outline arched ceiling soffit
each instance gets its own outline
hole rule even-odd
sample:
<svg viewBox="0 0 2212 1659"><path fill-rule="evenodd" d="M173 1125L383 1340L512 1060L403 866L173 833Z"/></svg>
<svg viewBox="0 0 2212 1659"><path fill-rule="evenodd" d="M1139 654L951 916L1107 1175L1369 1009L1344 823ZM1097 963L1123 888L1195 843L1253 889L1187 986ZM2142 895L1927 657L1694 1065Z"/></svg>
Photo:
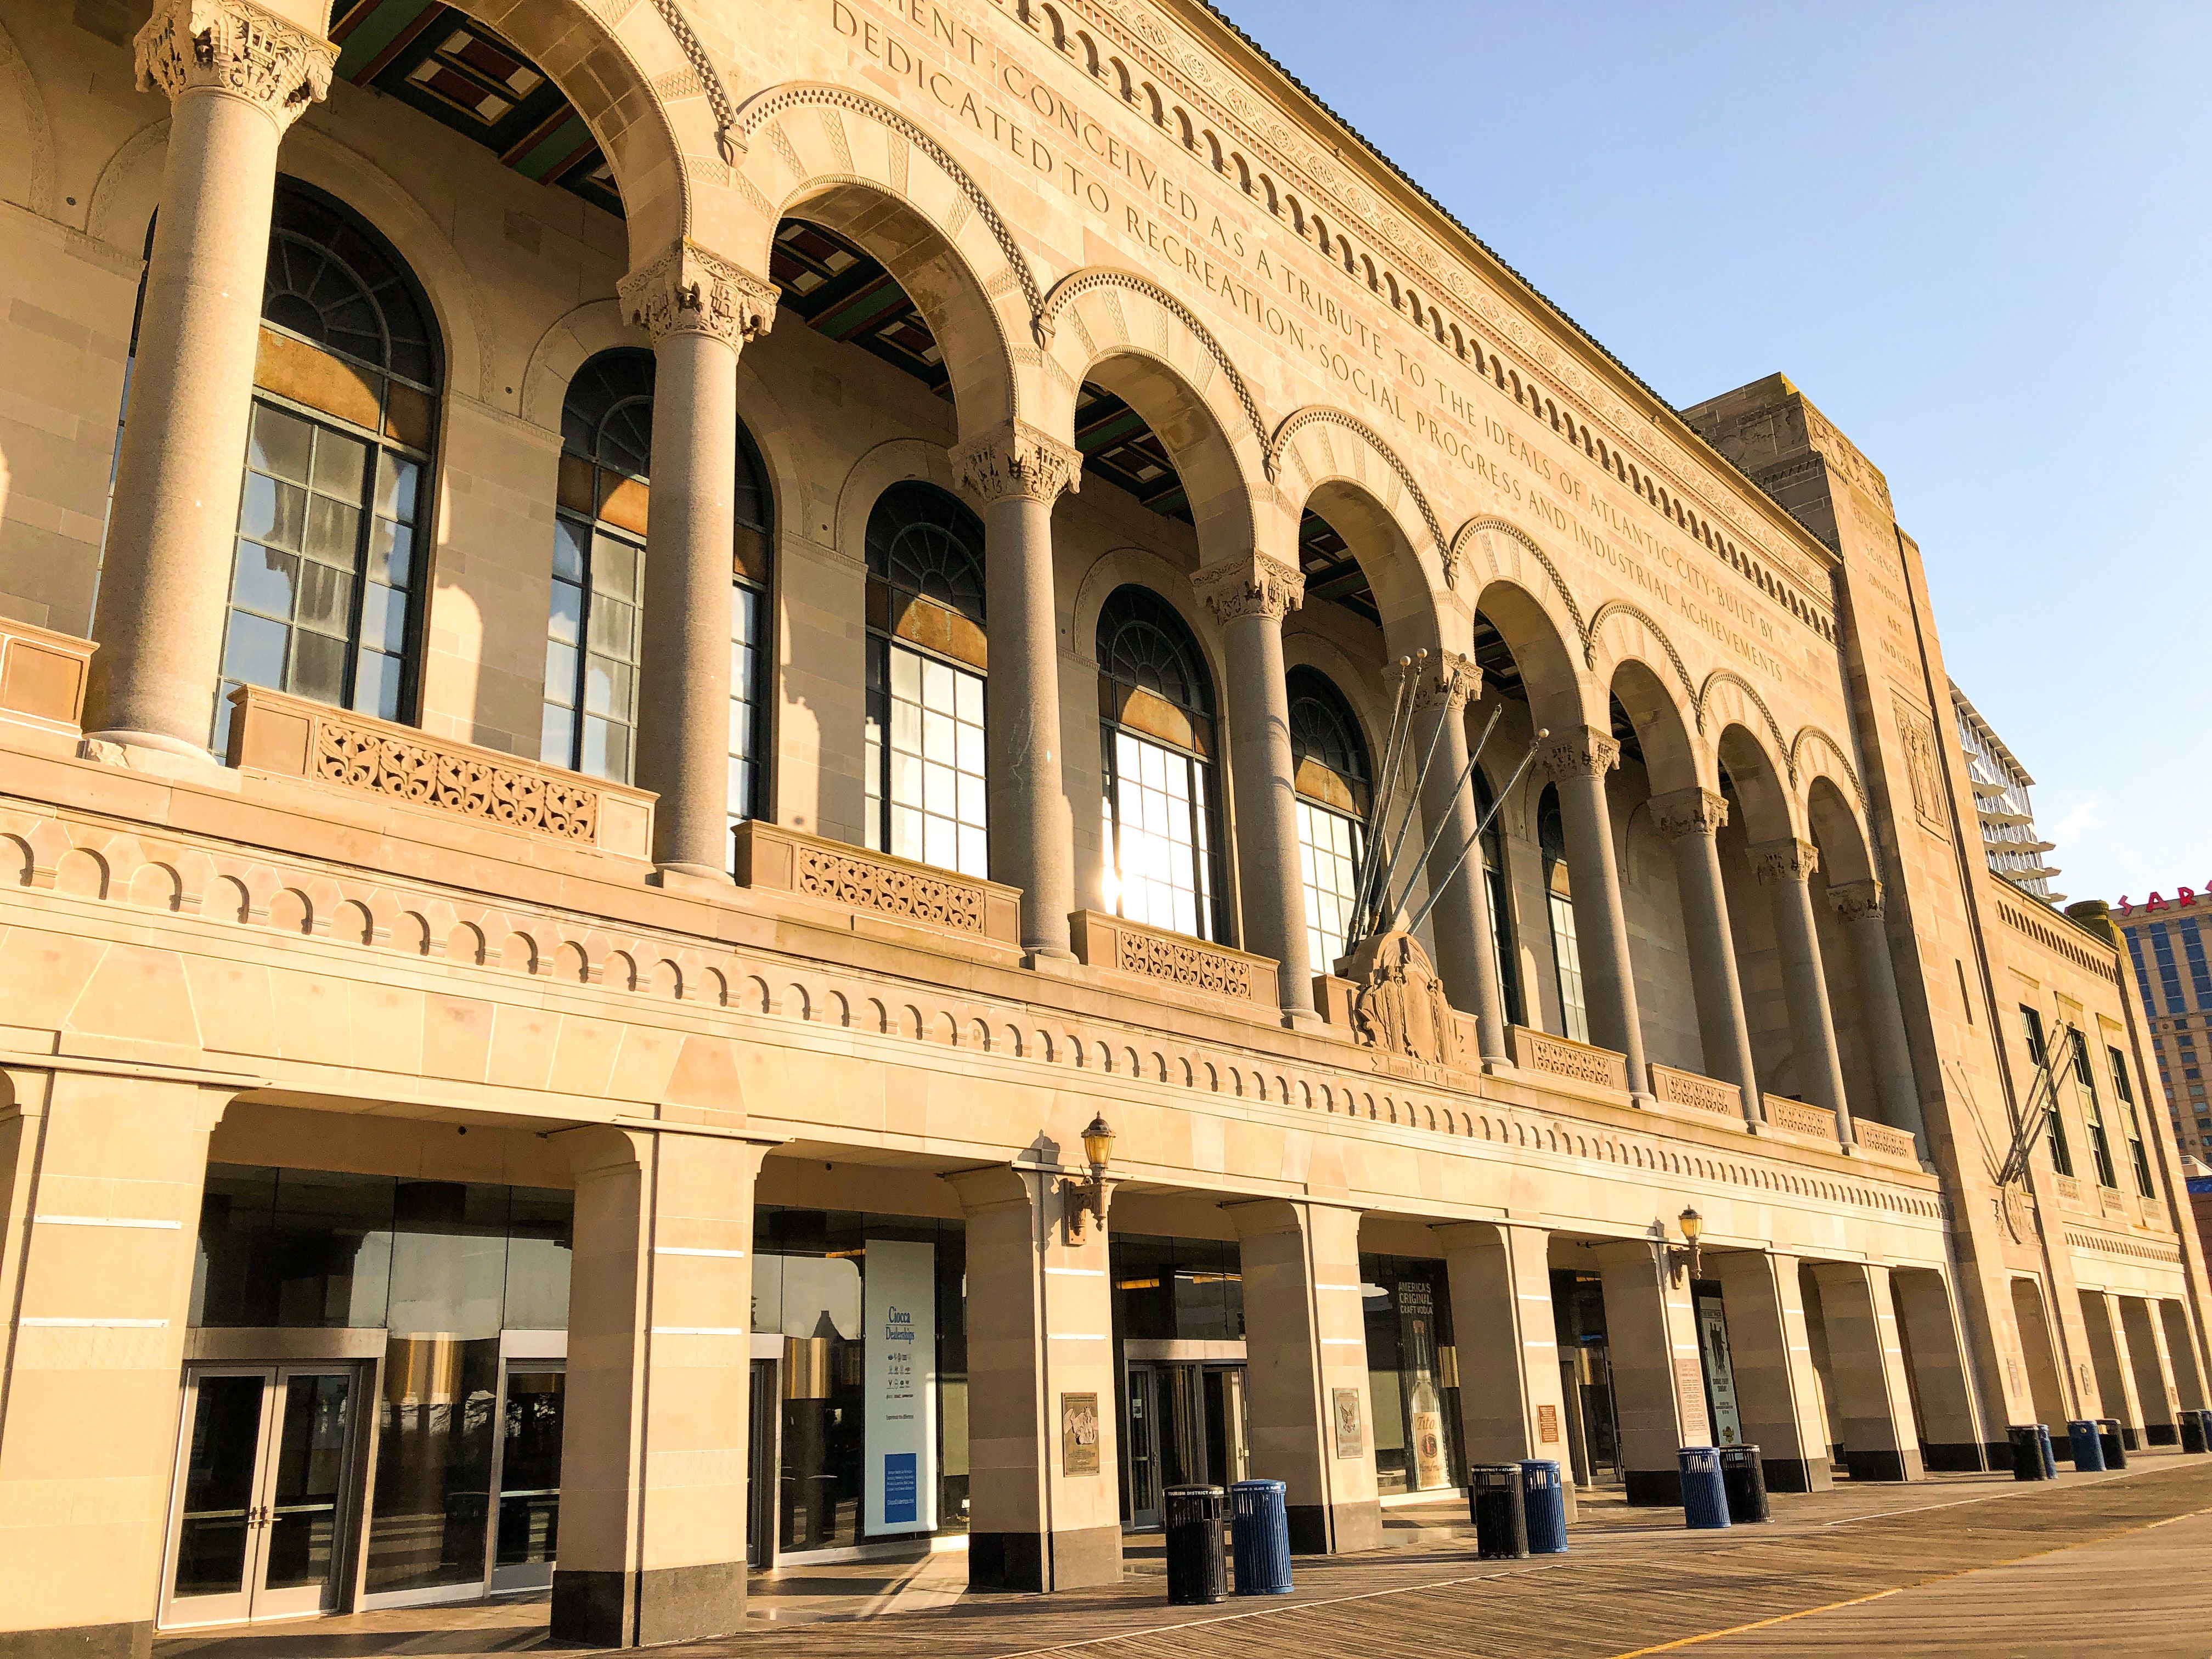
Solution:
<svg viewBox="0 0 2212 1659"><path fill-rule="evenodd" d="M1668 690L1657 653L1650 657L1626 653L1609 664L1597 676L1620 713L1625 713L1655 793L1707 783L1710 774L1701 747L1692 736L1692 718ZM1616 722L1613 734L1622 735Z"/></svg>
<svg viewBox="0 0 2212 1659"><path fill-rule="evenodd" d="M1560 617L1556 589L1510 569L1483 574L1474 588L1476 659L1484 668L1486 691L1493 684L1509 695L1525 696L1538 723L1555 727L1577 722L1605 729L1609 724L1604 690L1589 686L1578 662L1583 637L1577 616Z"/></svg>
<svg viewBox="0 0 2212 1659"><path fill-rule="evenodd" d="M1877 874L1863 820L1837 780L1824 773L1812 778L1805 797L1805 820L1820 853L1820 866L1832 885L1866 880Z"/></svg>
<svg viewBox="0 0 2212 1659"><path fill-rule="evenodd" d="M1278 426L1268 444L1269 473L1285 507L1302 508L1321 485L1339 482L1352 485L1374 499L1398 526L1431 592L1457 587L1457 567L1431 504L1409 468L1373 428L1353 416L1326 405L1308 405L1291 413Z"/></svg>
<svg viewBox="0 0 2212 1659"><path fill-rule="evenodd" d="M825 224L884 264L921 309L950 367L963 440L1015 417L1031 422L1044 361L1036 321L1044 295L1034 270L1004 217L951 151L903 113L847 88L795 82L764 90L739 106L738 132L744 149L730 185L747 222L726 251L748 270L767 271L776 229L787 216L808 216L808 206L866 198L886 209L878 226L825 218ZM942 266L943 280L932 283L927 266Z"/></svg>
<svg viewBox="0 0 2212 1659"><path fill-rule="evenodd" d="M1753 843L1801 835L1802 816L1797 811L1794 790L1784 784L1774 751L1770 750L1754 726L1732 714L1717 728L1715 750L1722 781L1732 787L1739 809L1735 815L1746 838Z"/></svg>

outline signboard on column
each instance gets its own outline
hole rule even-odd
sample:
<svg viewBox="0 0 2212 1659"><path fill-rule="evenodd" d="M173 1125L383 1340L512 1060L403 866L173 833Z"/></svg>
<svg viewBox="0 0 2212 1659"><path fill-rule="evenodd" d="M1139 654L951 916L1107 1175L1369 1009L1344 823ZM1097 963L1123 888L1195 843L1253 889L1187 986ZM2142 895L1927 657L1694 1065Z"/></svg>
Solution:
<svg viewBox="0 0 2212 1659"><path fill-rule="evenodd" d="M1723 1301L1716 1296L1698 1295L1695 1304L1703 1361L1704 1379L1712 1420L1711 1430L1716 1445L1726 1447L1743 1443L1733 1373L1733 1368Z"/></svg>
<svg viewBox="0 0 2212 1659"><path fill-rule="evenodd" d="M864 1358L865 1436L864 1526L871 1535L934 1532L938 1521L933 1244L870 1238L866 1243L864 1280Z"/></svg>

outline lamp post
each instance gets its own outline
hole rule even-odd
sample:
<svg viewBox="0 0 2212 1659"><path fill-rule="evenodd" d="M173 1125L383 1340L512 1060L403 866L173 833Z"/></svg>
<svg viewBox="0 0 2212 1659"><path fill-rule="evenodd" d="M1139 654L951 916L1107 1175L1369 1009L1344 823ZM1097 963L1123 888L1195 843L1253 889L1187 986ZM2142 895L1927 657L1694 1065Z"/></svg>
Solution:
<svg viewBox="0 0 2212 1659"><path fill-rule="evenodd" d="M1081 1139L1089 1170L1089 1179L1064 1179L1061 1185L1067 1243L1079 1245L1085 1240L1087 1218L1094 1218L1103 1230L1106 1221L1107 1206L1106 1173L1115 1134L1100 1114L1082 1131Z"/></svg>

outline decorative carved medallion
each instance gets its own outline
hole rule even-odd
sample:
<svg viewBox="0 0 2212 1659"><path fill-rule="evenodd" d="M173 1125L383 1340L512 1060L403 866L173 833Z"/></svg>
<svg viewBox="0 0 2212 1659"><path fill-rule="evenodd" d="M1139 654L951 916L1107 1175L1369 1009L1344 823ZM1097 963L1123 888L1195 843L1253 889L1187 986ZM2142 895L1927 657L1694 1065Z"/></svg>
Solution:
<svg viewBox="0 0 2212 1659"><path fill-rule="evenodd" d="M274 15L250 0L156 0L152 15L136 37L136 76L139 91L162 91L173 99L188 91L216 89L245 98L266 111L283 130L293 124L309 105L327 96L338 51L331 43Z"/></svg>
<svg viewBox="0 0 2212 1659"><path fill-rule="evenodd" d="M1458 1066L1462 1061L1455 1016L1421 945L1408 933L1393 932L1364 940L1346 963L1345 972L1356 986L1352 1009L1353 1028L1358 1042L1386 1057L1413 1060L1433 1065Z"/></svg>
<svg viewBox="0 0 2212 1659"><path fill-rule="evenodd" d="M1847 923L1881 915L1883 889L1880 880L1869 879L1831 884L1828 894L1829 902L1838 917Z"/></svg>
<svg viewBox="0 0 2212 1659"><path fill-rule="evenodd" d="M686 239L673 246L653 263L622 280L617 289L625 320L643 328L656 343L668 334L688 331L707 333L735 347L767 333L773 324L779 295L773 284L759 280L726 259Z"/></svg>
<svg viewBox="0 0 2212 1659"><path fill-rule="evenodd" d="M1082 459L1080 452L1019 421L1011 422L985 436L953 448L950 455L958 483L988 506L1017 495L1050 504L1064 494L1079 492Z"/></svg>
<svg viewBox="0 0 2212 1659"><path fill-rule="evenodd" d="M1664 840L1673 842L1692 834L1712 837L1729 822L1729 808L1725 796L1695 787L1653 796L1650 802L1654 826Z"/></svg>
<svg viewBox="0 0 2212 1659"><path fill-rule="evenodd" d="M1302 604L1304 585L1304 573L1256 551L1247 561L1201 568L1192 575L1193 587L1223 624L1242 617L1256 616L1279 618Z"/></svg>
<svg viewBox="0 0 2212 1659"><path fill-rule="evenodd" d="M1557 734L1547 741L1540 757L1541 768L1554 782L1574 778L1600 778L1618 764L1621 744L1608 735L1586 726Z"/></svg>
<svg viewBox="0 0 2212 1659"><path fill-rule="evenodd" d="M1924 826L1948 842L1948 835L1940 751L1937 748L1934 726L1930 718L1901 696L1893 696L1893 712L1905 753L1905 768L1916 813Z"/></svg>
<svg viewBox="0 0 2212 1659"><path fill-rule="evenodd" d="M1749 850L1755 877L1761 885L1773 885L1784 881L1805 883L1819 867L1819 852L1813 844L1789 836L1753 845Z"/></svg>

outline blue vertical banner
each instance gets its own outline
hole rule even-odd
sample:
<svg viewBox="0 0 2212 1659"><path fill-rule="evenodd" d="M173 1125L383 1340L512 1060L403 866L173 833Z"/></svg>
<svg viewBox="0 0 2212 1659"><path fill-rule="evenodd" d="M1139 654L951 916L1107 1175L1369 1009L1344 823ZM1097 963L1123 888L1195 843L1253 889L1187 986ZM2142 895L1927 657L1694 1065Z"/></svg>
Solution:
<svg viewBox="0 0 2212 1659"><path fill-rule="evenodd" d="M865 1340L865 1458L864 1524L870 1535L936 1530L938 1498L933 1244L870 1238L863 1257Z"/></svg>

